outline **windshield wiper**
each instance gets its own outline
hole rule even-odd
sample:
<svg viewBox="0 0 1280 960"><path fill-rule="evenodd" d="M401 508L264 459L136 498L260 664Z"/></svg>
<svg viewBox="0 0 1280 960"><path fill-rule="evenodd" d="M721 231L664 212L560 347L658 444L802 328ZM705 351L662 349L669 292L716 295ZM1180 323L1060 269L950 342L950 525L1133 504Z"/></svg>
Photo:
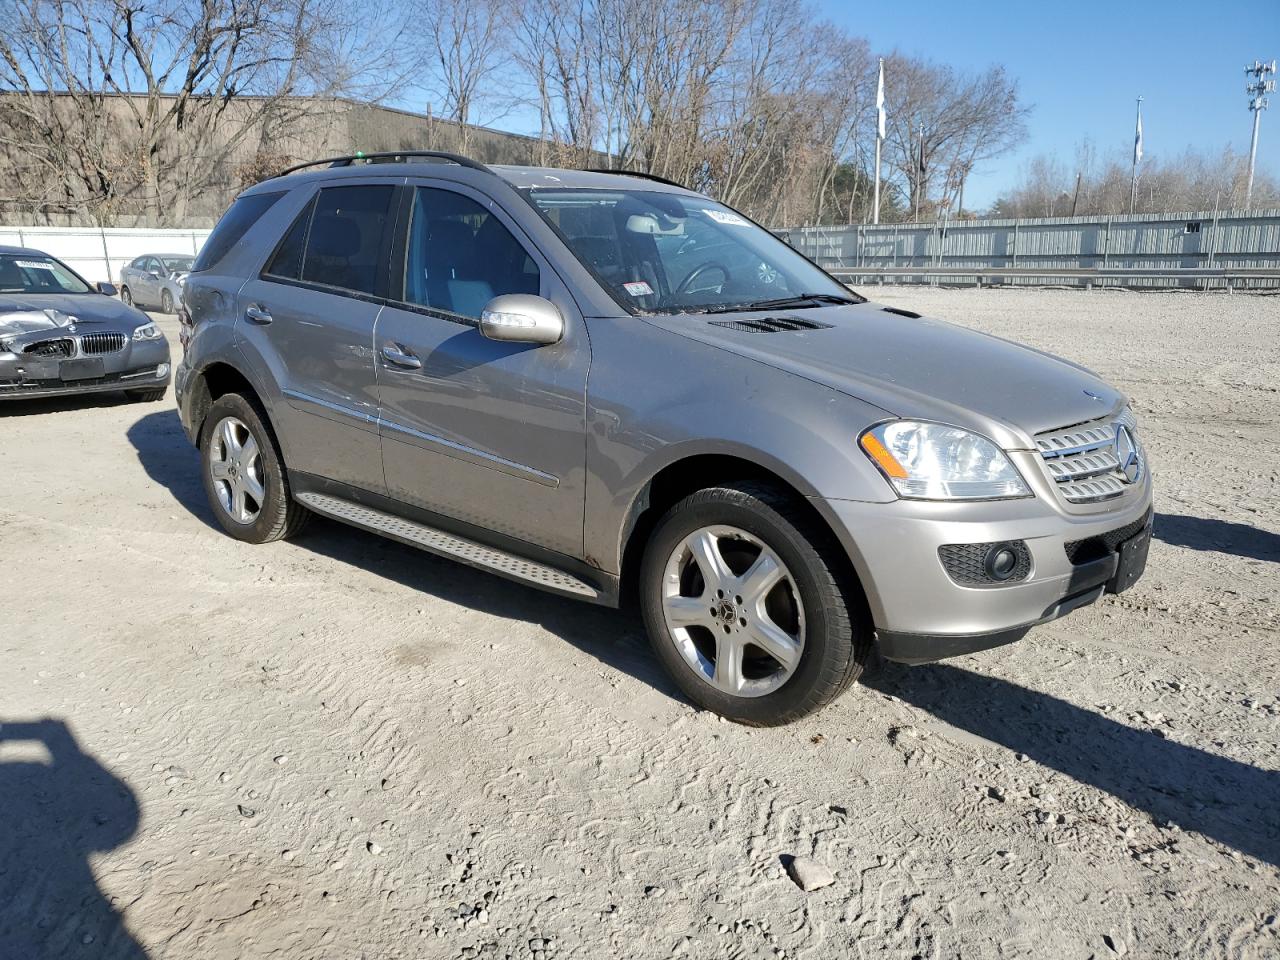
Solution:
<svg viewBox="0 0 1280 960"><path fill-rule="evenodd" d="M754 311L787 308L805 308L829 304L858 304L866 301L853 295L847 296L819 293L803 293L787 297L758 301L737 305L728 305L707 310L706 313L721 313Z"/></svg>

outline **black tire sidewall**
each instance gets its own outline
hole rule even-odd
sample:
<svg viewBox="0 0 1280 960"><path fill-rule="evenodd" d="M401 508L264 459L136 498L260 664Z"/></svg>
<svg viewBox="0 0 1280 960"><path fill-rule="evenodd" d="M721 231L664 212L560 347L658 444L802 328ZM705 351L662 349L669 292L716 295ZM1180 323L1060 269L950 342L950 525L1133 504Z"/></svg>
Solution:
<svg viewBox="0 0 1280 960"><path fill-rule="evenodd" d="M650 539L642 562L640 592L642 612L653 649L685 694L697 704L733 720L752 725L771 725L788 722L821 707L840 693L843 686L832 678L847 676L849 659L855 655L850 613L830 569L813 543L795 526L763 501L742 498L741 492L729 487L702 491L674 507L659 523ZM662 604L662 584L666 563L679 542L697 528L719 524L732 525L761 540L777 553L795 581L805 613L805 642L800 666L778 691L759 697L734 697L711 686L683 659L667 629Z"/></svg>
<svg viewBox="0 0 1280 960"><path fill-rule="evenodd" d="M134 305L132 294L130 290L126 285L121 290L122 299L125 304L130 306Z"/></svg>
<svg viewBox="0 0 1280 960"><path fill-rule="evenodd" d="M289 494L283 476L283 465L272 436L256 406L239 394L226 394L212 404L203 422L199 445L202 482L211 508L220 526L232 537L251 543L265 543L275 538L289 507ZM234 416L247 426L258 444L265 478L265 501L253 523L243 524L233 519L222 506L218 498L209 468L210 442L214 432L227 416Z"/></svg>
<svg viewBox="0 0 1280 960"><path fill-rule="evenodd" d="M173 313L173 299L168 290L163 290L161 296L161 300L160 304L161 312L167 315Z"/></svg>

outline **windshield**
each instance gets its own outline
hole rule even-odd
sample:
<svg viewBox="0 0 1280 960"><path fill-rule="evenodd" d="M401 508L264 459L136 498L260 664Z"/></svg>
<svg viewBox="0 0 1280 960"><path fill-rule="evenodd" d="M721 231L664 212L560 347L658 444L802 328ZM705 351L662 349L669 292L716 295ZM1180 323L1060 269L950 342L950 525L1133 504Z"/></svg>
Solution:
<svg viewBox="0 0 1280 960"><path fill-rule="evenodd" d="M631 313L674 313L751 308L761 302L799 298L797 306L820 305L820 299L860 302L857 296L776 237L730 209L703 197L644 190L531 189L524 192L531 203L567 242L572 252Z"/></svg>
<svg viewBox="0 0 1280 960"><path fill-rule="evenodd" d="M193 257L175 257L170 256L161 258L165 270L170 273L179 272L189 272L193 261Z"/></svg>
<svg viewBox="0 0 1280 960"><path fill-rule="evenodd" d="M0 293L53 294L81 294L91 292L91 287L62 263L45 256L31 255L0 254Z"/></svg>

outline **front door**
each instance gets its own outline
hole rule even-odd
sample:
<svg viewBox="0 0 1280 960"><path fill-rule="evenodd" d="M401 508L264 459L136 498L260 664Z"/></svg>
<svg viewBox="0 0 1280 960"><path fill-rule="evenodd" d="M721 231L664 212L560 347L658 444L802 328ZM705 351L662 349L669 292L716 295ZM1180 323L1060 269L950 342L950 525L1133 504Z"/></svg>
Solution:
<svg viewBox="0 0 1280 960"><path fill-rule="evenodd" d="M392 269L390 301L378 317L374 336L385 475L390 495L407 503L576 558L582 558L585 454L585 387L590 355L585 327L564 284L503 210L489 197L458 184L412 184L401 206L402 269ZM496 342L483 337L477 325L482 309L492 297L508 293L539 293L557 305L567 322L563 341L546 346Z"/></svg>
<svg viewBox="0 0 1280 960"><path fill-rule="evenodd" d="M384 179L322 188L306 203L260 273L242 287L239 297L240 316L237 328L246 354L269 368L267 381L277 383L283 396L273 411L289 468L377 493L384 493L377 419L373 341L375 321L381 308L378 299L385 288L398 184Z"/></svg>

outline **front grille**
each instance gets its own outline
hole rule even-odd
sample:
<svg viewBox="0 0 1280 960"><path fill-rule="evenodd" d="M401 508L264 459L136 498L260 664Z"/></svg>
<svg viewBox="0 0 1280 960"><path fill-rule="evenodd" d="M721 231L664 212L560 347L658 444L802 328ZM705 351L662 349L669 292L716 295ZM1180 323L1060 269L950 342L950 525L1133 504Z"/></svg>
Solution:
<svg viewBox="0 0 1280 960"><path fill-rule="evenodd" d="M1025 541L1015 541L943 545L938 548L939 557L948 575L957 583L967 586L1002 586L1026 580L1031 568L1031 558ZM1007 548L1018 558L1012 574L1003 580L995 579L987 572L985 560L993 547Z"/></svg>
<svg viewBox="0 0 1280 960"><path fill-rule="evenodd" d="M72 357L74 350L74 345L72 340L66 338L43 341L32 344L24 348L23 353L42 358L63 358Z"/></svg>
<svg viewBox="0 0 1280 960"><path fill-rule="evenodd" d="M126 341L126 336L122 333L91 333L80 336L82 354L95 355L114 352L124 348Z"/></svg>
<svg viewBox="0 0 1280 960"><path fill-rule="evenodd" d="M1120 497L1131 483L1122 471L1116 447L1118 426L1125 426L1132 433L1136 422L1126 410L1116 418L1079 425L1038 435L1036 439L1037 448L1043 459L1047 473L1064 499L1071 503L1088 503ZM1137 453L1140 470L1145 468L1140 448Z"/></svg>
<svg viewBox="0 0 1280 960"><path fill-rule="evenodd" d="M1115 552L1121 543L1140 533L1150 521L1151 514L1149 510L1141 519L1123 527L1092 537L1065 543L1064 549L1069 560L1073 565L1084 564L1101 559Z"/></svg>

